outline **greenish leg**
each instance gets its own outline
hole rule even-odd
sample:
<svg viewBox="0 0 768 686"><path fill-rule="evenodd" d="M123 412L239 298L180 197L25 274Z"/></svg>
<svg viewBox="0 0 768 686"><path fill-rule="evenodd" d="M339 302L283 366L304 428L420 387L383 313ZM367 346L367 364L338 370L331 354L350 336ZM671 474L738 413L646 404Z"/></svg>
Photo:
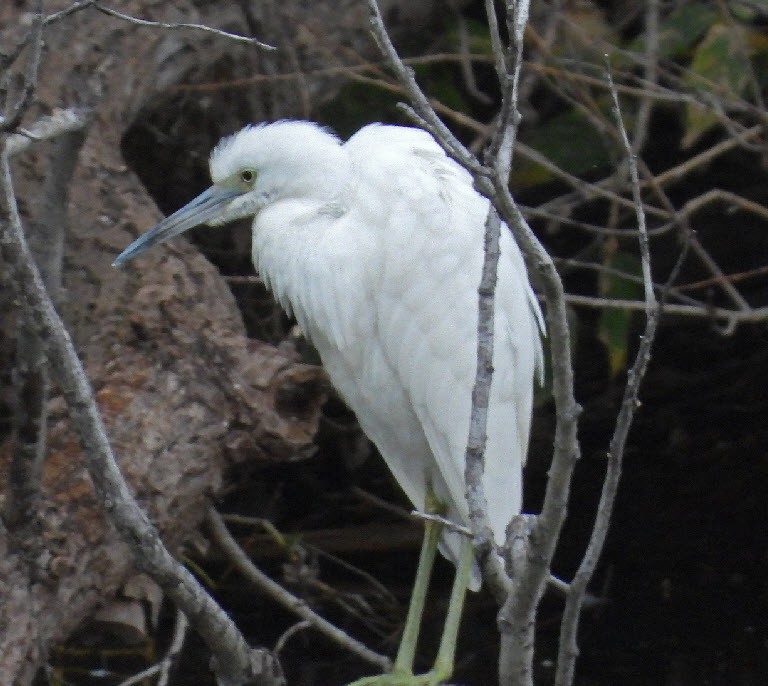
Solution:
<svg viewBox="0 0 768 686"><path fill-rule="evenodd" d="M362 678L349 686L437 686L451 677L454 667L456 645L466 591L471 573L473 558L473 542L468 538L463 541L460 558L458 562L437 658L432 669L427 674L413 675L413 666L428 587L443 526L435 521L427 521L415 580L400 646L391 673ZM435 511L440 503L430 503L428 495L427 511Z"/></svg>
<svg viewBox="0 0 768 686"><path fill-rule="evenodd" d="M442 528L441 524L429 520L425 524L425 533L422 543L416 575L402 637L396 658L390 673L363 678L348 686L430 686L430 675L415 676L412 671L428 587Z"/></svg>
<svg viewBox="0 0 768 686"><path fill-rule="evenodd" d="M401 641L392 672L398 672L412 674L418 639L429 583L433 567L442 526L434 521L427 521L425 525L425 533L422 544L414 585Z"/></svg>
<svg viewBox="0 0 768 686"><path fill-rule="evenodd" d="M456 646L466 592L471 573L473 558L473 545L471 539L465 537L462 542L461 555L453 585L439 650L432 672L436 679L434 683L438 684L450 678L453 672Z"/></svg>

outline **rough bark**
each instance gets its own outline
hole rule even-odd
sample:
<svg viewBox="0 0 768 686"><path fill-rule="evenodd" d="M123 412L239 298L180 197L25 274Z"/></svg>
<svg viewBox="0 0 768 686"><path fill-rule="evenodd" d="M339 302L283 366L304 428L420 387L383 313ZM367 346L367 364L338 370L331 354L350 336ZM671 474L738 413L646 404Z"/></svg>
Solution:
<svg viewBox="0 0 768 686"><path fill-rule="evenodd" d="M259 37L283 49L270 55L202 33L144 28L116 20L89 8L45 28L45 47L35 101L27 116L27 123L56 107L89 107L91 120L69 192L68 229L65 248L62 309L90 375L125 475L171 549L177 550L192 537L205 512L207 501L221 488L232 461L294 459L310 452L326 385L321 370L298 363L292 353L247 339L233 297L213 267L182 240L120 271L109 267L112 258L134 237L161 216L120 154L123 134L148 107L155 111L170 99L190 97L198 108L207 96L172 94L174 84L328 66L328 56L341 44L362 54L373 54L364 11L351 4L256 3L248 12L244 3L144 2L133 0L120 4L121 12L161 21L197 22ZM62 399L51 389L48 450L39 505L40 537L19 537L20 528L0 526L0 673L4 684L28 683L52 641L61 640L133 571L125 549L96 506ZM327 81L310 86L286 82L251 88L213 108L222 115L212 139L247 120L301 115L307 100L329 91ZM36 201L51 151L47 143L15 162L16 188L28 228L43 210ZM17 313L4 286L0 291L0 401L8 407ZM25 19L12 2L0 7L0 41L4 52L25 34ZM6 503L11 443L0 445L0 507ZM62 0L44 3L48 14L72 4ZM401 24L418 28L413 14L401 14ZM430 3L402 3L425 14ZM186 160L172 181L185 180Z"/></svg>

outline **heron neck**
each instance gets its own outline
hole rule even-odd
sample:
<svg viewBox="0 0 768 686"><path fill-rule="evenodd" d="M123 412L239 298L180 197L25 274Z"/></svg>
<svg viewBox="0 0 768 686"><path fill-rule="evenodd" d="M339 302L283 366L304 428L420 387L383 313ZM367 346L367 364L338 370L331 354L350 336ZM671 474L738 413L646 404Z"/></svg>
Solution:
<svg viewBox="0 0 768 686"><path fill-rule="evenodd" d="M255 268L288 315L295 314L303 327L306 323L302 321L311 309L304 306L311 284L317 284L318 278L324 269L320 259L321 245L328 227L347 211L341 198L328 201L309 199L287 199L276 202L261 211L254 220L252 239L252 257Z"/></svg>

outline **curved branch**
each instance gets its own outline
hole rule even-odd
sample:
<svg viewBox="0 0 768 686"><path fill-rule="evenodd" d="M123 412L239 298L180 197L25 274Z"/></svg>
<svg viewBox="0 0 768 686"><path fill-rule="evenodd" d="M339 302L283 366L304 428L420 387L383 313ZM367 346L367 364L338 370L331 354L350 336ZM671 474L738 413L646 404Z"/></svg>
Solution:
<svg viewBox="0 0 768 686"><path fill-rule="evenodd" d="M27 244L14 193L10 162L11 155L27 148L32 139L15 134L5 141L0 156L0 183L4 195L6 217L0 238L0 254L9 266L11 283L24 306L30 325L42 342L54 380L59 384L69 407L73 424L82 444L86 466L103 509L133 552L137 567L151 575L189 619L193 626L204 639L214 655L214 669L220 683L235 686L247 684L274 686L284 683L277 661L265 651L252 651L232 621L189 572L174 559L162 542L157 531L137 504L120 471L111 448L93 393L71 339L47 292ZM54 137L62 130L51 124L46 137ZM72 126L72 121L65 119L63 127Z"/></svg>
<svg viewBox="0 0 768 686"><path fill-rule="evenodd" d="M215 543L222 548L227 557L247 580L251 582L273 600L289 611L304 619L315 629L338 644L370 663L386 672L391 669L391 661L386 657L371 650L313 611L306 602L292 594L257 568L244 552L229 532L220 514L212 508L208 512L207 520Z"/></svg>

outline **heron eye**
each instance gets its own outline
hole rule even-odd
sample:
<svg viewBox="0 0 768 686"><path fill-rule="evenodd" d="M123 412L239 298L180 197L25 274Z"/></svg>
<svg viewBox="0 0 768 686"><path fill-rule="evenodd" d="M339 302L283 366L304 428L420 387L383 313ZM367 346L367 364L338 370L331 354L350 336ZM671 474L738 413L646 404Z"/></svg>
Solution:
<svg viewBox="0 0 768 686"><path fill-rule="evenodd" d="M252 169L248 169L241 171L240 176L242 181L249 184L253 182L255 178L255 173Z"/></svg>

